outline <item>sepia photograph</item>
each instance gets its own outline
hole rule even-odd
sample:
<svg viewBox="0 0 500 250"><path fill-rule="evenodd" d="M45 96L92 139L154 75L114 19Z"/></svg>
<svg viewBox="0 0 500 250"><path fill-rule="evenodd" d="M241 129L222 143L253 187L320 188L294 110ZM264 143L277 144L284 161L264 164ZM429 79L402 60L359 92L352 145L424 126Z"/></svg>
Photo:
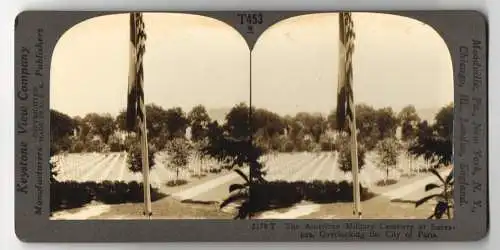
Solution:
<svg viewBox="0 0 500 250"><path fill-rule="evenodd" d="M453 219L453 144L454 100L452 59L448 47L437 31L419 20L391 14L355 12L332 12L293 16L279 21L266 28L251 47L240 32L229 24L211 17L178 13L134 13L103 15L82 21L65 32L58 41L53 53L50 68L50 220L214 219Z"/></svg>

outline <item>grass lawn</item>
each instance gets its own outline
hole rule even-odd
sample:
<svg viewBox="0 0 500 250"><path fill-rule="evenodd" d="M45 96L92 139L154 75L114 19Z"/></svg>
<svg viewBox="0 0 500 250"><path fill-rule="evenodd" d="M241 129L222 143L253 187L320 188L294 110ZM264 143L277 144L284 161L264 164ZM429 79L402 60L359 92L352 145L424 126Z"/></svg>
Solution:
<svg viewBox="0 0 500 250"><path fill-rule="evenodd" d="M216 204L203 204L183 203L170 197L167 197L152 203L153 219L232 219L234 215L219 210L218 205ZM143 203L126 203L128 204L113 205L109 211L98 216L89 218L90 219L144 219L146 218L142 215L144 206Z"/></svg>
<svg viewBox="0 0 500 250"><path fill-rule="evenodd" d="M429 215L433 213L434 206L433 203L425 204L417 208L416 209L414 203L404 202L392 202L388 199L384 197L377 197L361 203L362 215L362 219L426 219ZM317 212L298 218L301 219L353 219L353 203L332 203L330 204L323 204Z"/></svg>
<svg viewBox="0 0 500 250"><path fill-rule="evenodd" d="M219 210L218 204L212 203L183 203L170 197L167 197L152 203L153 215L153 219L232 219L235 211L232 209ZM425 219L432 213L434 206L433 202L427 203L417 208L414 204L408 201L390 201L387 197L379 196L362 202L362 219ZM353 204L344 202L334 203L318 204L306 202L301 202L295 206L267 211L263 213L283 214L302 206L314 205L317 209L313 212L302 216L299 216L295 219L353 219ZM87 218L92 220L119 219L146 219L142 216L143 208L143 203L128 203L126 204L110 205L110 209L100 215ZM78 212L81 208L67 210L65 212L72 213Z"/></svg>

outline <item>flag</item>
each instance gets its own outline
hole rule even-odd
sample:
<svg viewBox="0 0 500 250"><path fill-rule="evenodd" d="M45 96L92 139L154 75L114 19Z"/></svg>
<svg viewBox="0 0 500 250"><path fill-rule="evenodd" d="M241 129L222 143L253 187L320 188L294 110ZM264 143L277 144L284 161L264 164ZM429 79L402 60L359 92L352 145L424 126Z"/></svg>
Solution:
<svg viewBox="0 0 500 250"><path fill-rule="evenodd" d="M146 41L145 27L141 13L130 13L130 55L129 76L129 80L127 102L127 110L126 127L128 131L136 131L137 125L137 120L144 121L145 111L144 102L143 69L143 56L145 52L145 39Z"/></svg>
<svg viewBox="0 0 500 250"><path fill-rule="evenodd" d="M360 189L359 180L358 155L358 145L356 132L355 107L353 88L353 79L352 56L354 49L354 40L355 36L353 23L351 13L341 12L339 14L339 62L337 104L337 129L342 131L347 129L350 135L351 159L352 166L353 198L353 213L361 219Z"/></svg>
<svg viewBox="0 0 500 250"><path fill-rule="evenodd" d="M349 124L353 122L354 112L354 107L352 81L353 77L352 60L352 54L354 50L354 41L355 35L353 22L351 17L351 13L339 12L339 73L337 99L337 110L336 114L337 122L337 129L341 131L345 130L346 128L350 130L351 126Z"/></svg>

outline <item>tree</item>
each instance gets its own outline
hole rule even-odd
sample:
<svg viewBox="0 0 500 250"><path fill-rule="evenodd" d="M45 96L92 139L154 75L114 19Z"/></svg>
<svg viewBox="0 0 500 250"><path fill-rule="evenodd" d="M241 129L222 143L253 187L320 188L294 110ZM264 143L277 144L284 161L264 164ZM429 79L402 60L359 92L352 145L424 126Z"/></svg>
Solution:
<svg viewBox="0 0 500 250"><path fill-rule="evenodd" d="M372 107L365 104L356 104L356 124L358 132L358 137L360 142L365 146L367 150L372 150L376 145L380 138L380 131L378 127L377 111Z"/></svg>
<svg viewBox="0 0 500 250"><path fill-rule="evenodd" d="M84 123L86 123L90 128L89 134L96 135L100 137L105 144L107 144L110 136L114 133L115 129L115 121L110 114L103 114L103 115L95 113L88 113L83 119Z"/></svg>
<svg viewBox="0 0 500 250"><path fill-rule="evenodd" d="M319 143L321 136L325 133L328 124L326 119L320 114L316 114L311 117L310 124L310 132L313 137L315 143Z"/></svg>
<svg viewBox="0 0 500 250"><path fill-rule="evenodd" d="M154 103L146 105L146 127L147 131L148 141L153 145L159 150L163 150L168 139L167 127L167 123L168 115L166 110Z"/></svg>
<svg viewBox="0 0 500 250"><path fill-rule="evenodd" d="M125 131L127 130L126 125L127 114L126 110L121 110L118 114L116 118L115 119L115 128L117 128L119 130Z"/></svg>
<svg viewBox="0 0 500 250"><path fill-rule="evenodd" d="M377 110L376 113L376 119L377 127L379 131L379 140L383 140L390 137L395 137L396 129L398 125L398 120L394 112L391 107L385 107L387 108L382 108Z"/></svg>
<svg viewBox="0 0 500 250"><path fill-rule="evenodd" d="M339 151L338 162L340 170L344 172L352 172L351 143L350 137L345 134L341 134L337 139L337 147ZM358 170L360 171L364 168L366 151L365 147L360 143L358 143Z"/></svg>
<svg viewBox="0 0 500 250"><path fill-rule="evenodd" d="M304 126L296 120L292 118L288 118L288 130L288 137L290 142L293 146L293 150L298 151L303 151L305 148L304 141L305 135Z"/></svg>
<svg viewBox="0 0 500 250"><path fill-rule="evenodd" d="M186 115L180 107L176 107L166 110L166 127L168 135L168 139L170 140L174 138L185 137L186 130L189 124L189 122L186 116Z"/></svg>
<svg viewBox="0 0 500 250"><path fill-rule="evenodd" d="M420 117L418 115L414 106L412 105L408 105L402 109L398 115L398 120L400 121L401 131L401 137L402 141L406 142L413 141L418 135L418 125L421 121Z"/></svg>
<svg viewBox="0 0 500 250"><path fill-rule="evenodd" d="M208 114L208 113L203 105L197 105L188 113L188 117L187 118L191 127L191 140L194 142L198 142L196 141L203 140L207 135L207 133L208 127L207 127L211 120Z"/></svg>
<svg viewBox="0 0 500 250"><path fill-rule="evenodd" d="M56 154L62 150L69 150L71 146L68 137L72 135L73 132L76 127L76 122L69 116L65 114L55 110L50 109L50 135L51 145L52 151Z"/></svg>
<svg viewBox="0 0 500 250"><path fill-rule="evenodd" d="M325 134L322 135L320 139L320 146L322 151L331 151L335 150L335 142L334 137L329 135L325 133Z"/></svg>
<svg viewBox="0 0 500 250"><path fill-rule="evenodd" d="M379 167L385 170L386 174L385 183L386 185L389 178L389 172L391 168L397 167L399 152L401 147L397 140L393 137L389 137L381 141L377 144L376 148L379 158Z"/></svg>
<svg viewBox="0 0 500 250"><path fill-rule="evenodd" d="M454 117L453 108L454 110L453 104L450 104L440 109L440 111L436 114L435 119L434 129L437 133L437 135L451 142L451 140L453 136L453 123Z"/></svg>
<svg viewBox="0 0 500 250"><path fill-rule="evenodd" d="M191 135L191 140L193 143L193 147L195 151L195 157L199 160L200 164L199 172L198 176L201 176L202 171L203 167L203 161L206 156L204 155L203 150L208 144L208 126L211 122L211 118L209 117L208 113L203 105L197 105L189 112L187 118L189 122Z"/></svg>
<svg viewBox="0 0 500 250"><path fill-rule="evenodd" d="M67 115L56 110L51 109L50 112L50 158L57 154L61 151L65 151L71 149L71 143L68 138L73 132L76 127L76 122L72 118ZM57 162L49 162L50 166L50 183L57 183L56 177L58 173L55 169Z"/></svg>
<svg viewBox="0 0 500 250"><path fill-rule="evenodd" d="M188 166L191 147L187 139L181 137L177 137L167 142L166 149L168 153L168 167L175 169L176 173L176 177L175 184L177 184L179 180L179 172L181 168L184 168Z"/></svg>
<svg viewBox="0 0 500 250"><path fill-rule="evenodd" d="M151 144L155 146L158 150L162 150L167 142L168 137L168 133L167 126L169 117L167 111L160 106L153 103L146 105L146 125L148 140ZM115 126L116 128L124 131L127 130L126 125L126 111L121 111L115 119ZM135 131L137 131L141 128L137 127Z"/></svg>
<svg viewBox="0 0 500 250"><path fill-rule="evenodd" d="M230 110L226 116L224 127L224 129L228 132L231 137L238 139L248 139L250 135L250 110L248 106L244 103L239 103Z"/></svg>
<svg viewBox="0 0 500 250"><path fill-rule="evenodd" d="M336 109L333 109L328 115L326 119L327 120L328 128L334 130L338 129L337 128L337 122Z"/></svg>
<svg viewBox="0 0 500 250"><path fill-rule="evenodd" d="M288 146L284 147L289 151L290 147L289 145L293 145L294 151L310 151L321 148L320 141L322 137L326 132L329 126L329 122L325 117L320 114L311 114L304 112L298 112L294 117L286 116L281 119L284 126L283 129L288 137Z"/></svg>
<svg viewBox="0 0 500 250"><path fill-rule="evenodd" d="M119 152L125 150L124 145L121 139L118 135L115 134L110 136L108 144L109 144L109 148L111 152Z"/></svg>
<svg viewBox="0 0 500 250"><path fill-rule="evenodd" d="M413 168L412 165L412 156L409 150L412 143L414 143L417 138L419 129L418 130L418 126L421 120L416 111L415 107L412 105L408 105L402 109L398 115L398 119L400 123L401 129L401 139L404 143L406 148L406 154L408 158L409 167L411 172Z"/></svg>
<svg viewBox="0 0 500 250"><path fill-rule="evenodd" d="M127 140L127 164L130 171L134 173L138 172L142 172L143 168L142 157L142 146L138 137L129 137ZM153 145L149 145L148 150L148 158L149 168L152 169L155 165L155 155L157 151Z"/></svg>
<svg viewBox="0 0 500 250"><path fill-rule="evenodd" d="M440 165L449 165L452 161L452 143L453 121L453 103L444 107L435 115L435 124L430 127L426 121L424 121L419 124L419 131L417 139L410 147L410 153L418 157L423 156L426 160L435 164L434 167L438 167Z"/></svg>
<svg viewBox="0 0 500 250"><path fill-rule="evenodd" d="M166 132L166 122L168 118L167 111L165 110L161 107L155 104L150 104L146 105L146 126L148 133L148 139L158 138L160 135Z"/></svg>
<svg viewBox="0 0 500 250"><path fill-rule="evenodd" d="M301 124L305 131L308 135L312 136L313 139L315 143L319 143L320 138L322 134L326 131L327 127L328 124L326 119L320 114L311 114L304 112L300 112L295 116L295 120Z"/></svg>
<svg viewBox="0 0 500 250"><path fill-rule="evenodd" d="M244 219L252 215L256 209L254 205L250 200L256 200L255 194L251 191L253 183L262 183L267 181L262 177L266 174L263 170L263 165L259 160L263 152L262 149L255 145L249 140L245 138L235 138L225 133L223 128L218 125L217 122L209 123L209 131L208 135L209 141L208 145L205 149L205 154L209 155L220 162L232 169L236 166L240 167L244 165L249 165L249 171L248 176L239 169L233 169L245 180L244 184L235 183L229 187L230 196L224 200L220 207L222 208L233 202L243 201L238 208L238 213L234 219ZM236 194L232 192L239 190Z"/></svg>
<svg viewBox="0 0 500 250"><path fill-rule="evenodd" d="M279 137L284 134L286 125L282 118L278 114L268 111L264 109L256 109L252 114L251 118L252 131L254 138L254 140L259 146L268 150L278 150L280 146L279 144L280 140Z"/></svg>

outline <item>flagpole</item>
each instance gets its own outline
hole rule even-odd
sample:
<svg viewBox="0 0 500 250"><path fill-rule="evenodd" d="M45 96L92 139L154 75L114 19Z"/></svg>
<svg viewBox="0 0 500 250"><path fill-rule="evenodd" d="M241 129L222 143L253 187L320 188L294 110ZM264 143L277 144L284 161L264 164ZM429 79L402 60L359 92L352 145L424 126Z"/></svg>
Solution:
<svg viewBox="0 0 500 250"><path fill-rule="evenodd" d="M145 41L144 24L142 20L142 14L132 12L130 15L130 54L129 91L128 95L127 118L127 125L128 129L134 129L137 120L139 123L139 132L142 157L142 170L143 180L144 202L144 215L150 220L152 215L151 203L151 199L149 162L149 158L146 122L146 113L144 97L143 74L143 68L142 61L145 50L143 42Z"/></svg>
<svg viewBox="0 0 500 250"><path fill-rule="evenodd" d="M354 189L353 187L354 196L353 196L355 204L355 216L358 216L359 219L361 219L362 215L360 200L360 184L359 180L358 151L357 131L356 120L356 110L355 105L354 94L352 94L348 101L352 102L349 105L352 111L351 132L351 144L352 148L351 153L352 163L353 179L353 183ZM354 93L353 75L352 64L352 55L350 55L350 61L351 65L350 74L348 75L349 79L348 79L351 83L352 92L350 93ZM352 22L352 18L350 21Z"/></svg>
<svg viewBox="0 0 500 250"><path fill-rule="evenodd" d="M144 213L147 218L151 219L152 214L151 201L150 178L149 151L148 148L147 123L147 115L145 105L143 70L138 71L139 74L136 80L139 80L138 85L142 91L142 98L139 98L139 103L142 115L142 119L140 119L141 138L142 150L142 163L143 181L144 195L145 209ZM144 24L142 18L142 13L139 13L140 17L140 23L136 20L135 24L140 25L141 31L144 31ZM141 70L143 66L142 63L143 55L141 54L140 57L140 61L138 60L140 64ZM143 53L144 53L145 49L141 52L140 50L139 53ZM142 43L141 46L145 46Z"/></svg>
<svg viewBox="0 0 500 250"><path fill-rule="evenodd" d="M339 19L339 85L337 114L342 118L342 123L339 129L343 131L345 119L347 117L350 132L351 160L351 164L353 192L353 215L361 219L360 189L359 180L358 151L357 133L356 122L354 94L352 79L352 53L354 49L352 42L354 36L353 25L350 14L345 12L339 12Z"/></svg>
<svg viewBox="0 0 500 250"><path fill-rule="evenodd" d="M353 196L355 205L354 214L361 220L362 214L361 210L360 197L359 171L358 160L358 149L357 136L356 119L354 101L354 96L350 99L353 102L349 105L353 108L352 117L353 121L351 123L351 160L352 164L353 182Z"/></svg>
<svg viewBox="0 0 500 250"><path fill-rule="evenodd" d="M144 120L141 124L141 132L142 156L143 176L144 190L145 212L145 217L146 215L150 220L152 215L151 200L150 183L149 176L150 178L149 163L149 156L147 139L146 118L146 113L144 109L144 103L142 103L142 107L144 116Z"/></svg>

